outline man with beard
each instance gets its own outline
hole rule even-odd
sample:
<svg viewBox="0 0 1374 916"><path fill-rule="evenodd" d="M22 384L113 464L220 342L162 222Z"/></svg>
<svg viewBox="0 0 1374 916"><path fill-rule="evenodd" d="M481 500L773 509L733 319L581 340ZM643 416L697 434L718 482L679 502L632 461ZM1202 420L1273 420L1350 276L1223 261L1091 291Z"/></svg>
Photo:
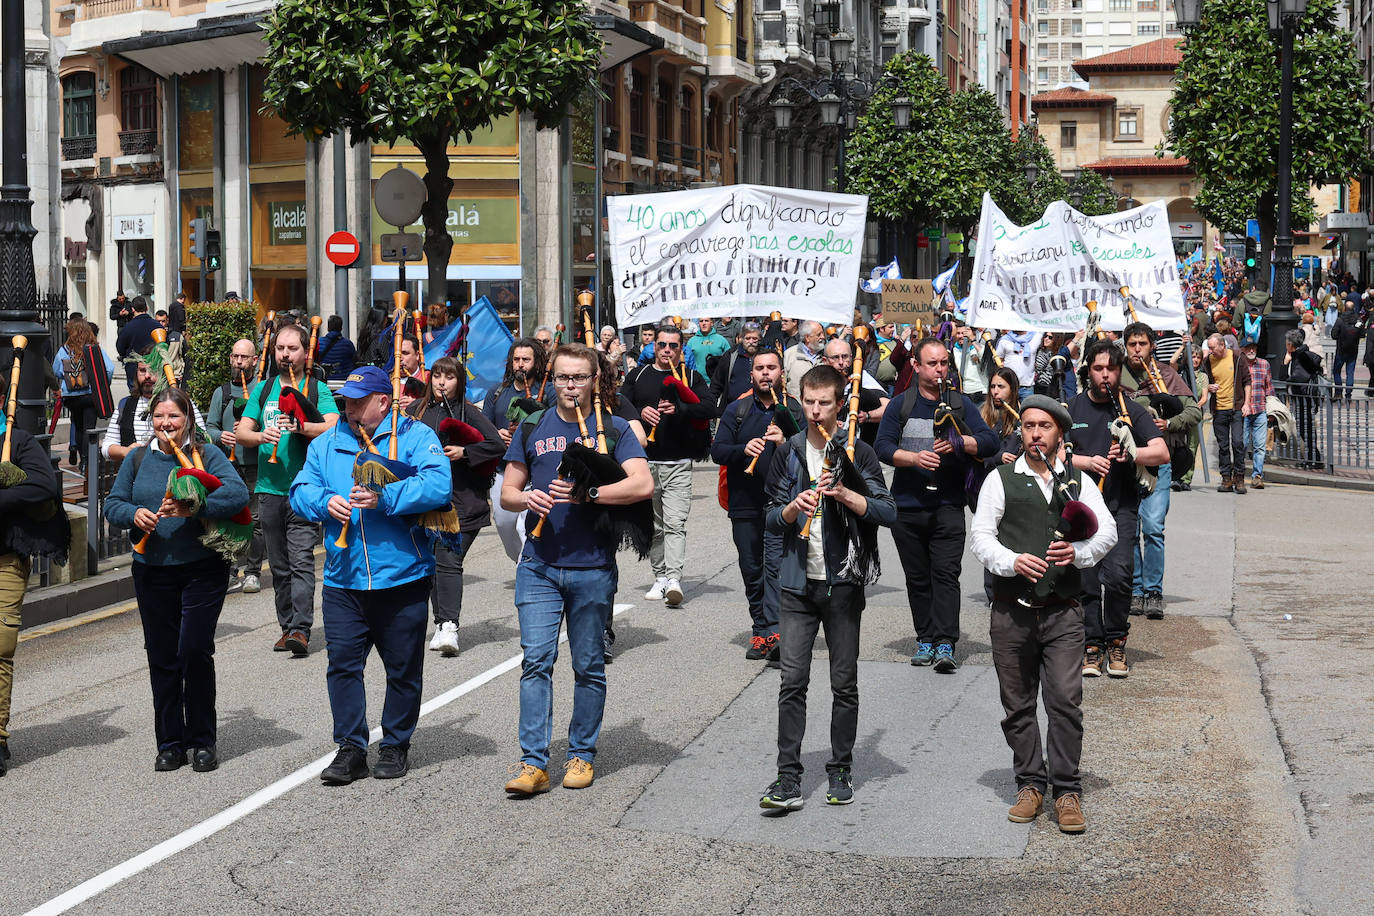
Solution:
<svg viewBox="0 0 1374 916"><path fill-rule="evenodd" d="M1092 474L1119 533L1114 547L1097 566L1083 573L1085 650L1081 673L1086 677L1100 677L1103 672L1103 654L1107 656L1106 674L1122 679L1130 673L1125 647L1129 630L1129 609L1133 575L1133 558L1140 494L1136 466L1156 467L1169 461L1168 446L1146 409L1126 398L1120 388L1123 360L1122 351L1109 338L1092 342L1084 356L1088 386L1068 404L1073 424L1068 437L1074 448L1073 467ZM1135 450L1134 462L1112 431L1112 423L1124 414Z"/></svg>
<svg viewBox="0 0 1374 916"><path fill-rule="evenodd" d="M872 444L876 436L877 427L889 403L886 389L864 368L860 390L859 411L860 435L864 441ZM850 342L836 337L828 343L824 350L824 362L845 376L846 383L840 408L841 419L847 424L852 388L853 353Z"/></svg>
<svg viewBox="0 0 1374 916"><path fill-rule="evenodd" d="M765 531L766 501L765 485L774 455L785 440L785 433L801 430L801 407L796 401L788 402L780 384L781 362L777 352L762 349L751 356L750 394L732 401L724 409L711 450L712 460L726 468L729 516L752 621L751 643L745 657L754 660L777 657L778 638L780 537ZM791 410L791 418L778 419L780 412Z"/></svg>
<svg viewBox="0 0 1374 916"><path fill-rule="evenodd" d="M1201 422L1202 414L1189 386L1171 366L1153 361L1154 333L1143 322L1134 322L1125 328L1122 336L1126 349L1126 366L1121 377L1121 384L1139 404L1151 411L1154 425L1164 437L1171 454L1177 449L1186 450L1190 432ZM1143 614L1151 619L1163 619L1162 585L1165 560L1165 520L1169 508L1173 476L1171 461L1158 465L1155 489L1140 501L1134 557L1134 574L1130 614ZM1156 367L1167 394L1177 397L1182 407L1181 411L1167 418L1150 406L1150 395L1156 393L1156 385L1150 381L1150 372Z"/></svg>
<svg viewBox="0 0 1374 916"><path fill-rule="evenodd" d="M552 384L546 381L546 349L537 339L527 337L515 340L508 353L506 368L501 384L484 399L483 413L496 428L507 448L520 421L509 418L509 405L517 399L528 399L544 404L550 403L555 396ZM523 512L514 514L502 508L500 497L504 473L504 461L494 479L490 493L493 509L493 521L505 551L512 561L519 560L524 538Z"/></svg>
<svg viewBox="0 0 1374 916"><path fill-rule="evenodd" d="M133 449L152 440L153 430L148 414L151 398L158 379L145 362L130 363L135 373L135 383L130 396L121 400L110 420L100 445L105 458L122 459ZM205 429L205 422L198 408L193 406L197 428Z"/></svg>
<svg viewBox="0 0 1374 916"><path fill-rule="evenodd" d="M751 388L752 357L758 350L762 332L758 322L746 322L734 349L717 361L710 388L711 403L715 404L718 410L722 410Z"/></svg>
<svg viewBox="0 0 1374 916"><path fill-rule="evenodd" d="M801 378L809 369L823 362L821 356L826 339L824 329L820 322L809 320L801 323L799 330L801 341L784 352L784 373L787 383L788 394L794 399L800 399Z"/></svg>

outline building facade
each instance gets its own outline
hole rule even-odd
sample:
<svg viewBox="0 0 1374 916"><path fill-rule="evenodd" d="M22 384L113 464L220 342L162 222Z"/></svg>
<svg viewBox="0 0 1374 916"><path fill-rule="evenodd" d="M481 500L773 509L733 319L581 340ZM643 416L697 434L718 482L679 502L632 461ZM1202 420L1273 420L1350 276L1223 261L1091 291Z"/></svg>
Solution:
<svg viewBox="0 0 1374 916"><path fill-rule="evenodd" d="M1075 68L1075 61L1123 51L1133 46L1154 40L1181 36L1174 12L1174 0L1028 0L1034 4L1035 25L1034 88L1037 93L1068 85L1082 85L1082 78Z"/></svg>
<svg viewBox="0 0 1374 916"><path fill-rule="evenodd" d="M1031 42L1033 31L1031 0L979 0L977 10L977 52L976 61L978 82L995 96L1009 123L1017 130L1029 117L1029 101L1032 91L1030 78Z"/></svg>

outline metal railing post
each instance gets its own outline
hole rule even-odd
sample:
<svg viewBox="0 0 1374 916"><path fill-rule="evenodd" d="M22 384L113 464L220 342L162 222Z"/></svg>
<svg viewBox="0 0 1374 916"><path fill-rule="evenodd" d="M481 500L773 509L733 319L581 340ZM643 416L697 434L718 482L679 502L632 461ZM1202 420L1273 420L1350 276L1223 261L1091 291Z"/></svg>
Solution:
<svg viewBox="0 0 1374 916"><path fill-rule="evenodd" d="M1326 428L1325 432L1326 448L1325 460L1324 464L1328 473L1334 472L1335 462L1334 446L1335 438L1334 432L1335 414L1335 400L1340 393L1338 388L1332 388L1330 397L1326 399L1325 411L1326 415Z"/></svg>
<svg viewBox="0 0 1374 916"><path fill-rule="evenodd" d="M103 435L103 431L87 430L87 461L86 466L88 575L93 576L98 573L100 556L99 543L101 528L103 521L101 517L99 485L100 439Z"/></svg>

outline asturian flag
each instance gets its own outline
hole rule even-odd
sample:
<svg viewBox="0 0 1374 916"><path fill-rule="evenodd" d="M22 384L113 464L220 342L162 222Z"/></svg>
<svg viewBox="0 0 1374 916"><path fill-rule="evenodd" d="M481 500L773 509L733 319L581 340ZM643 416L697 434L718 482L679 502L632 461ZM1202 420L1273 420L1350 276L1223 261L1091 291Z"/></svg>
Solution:
<svg viewBox="0 0 1374 916"><path fill-rule="evenodd" d="M932 281L932 290L937 294L943 294L950 285L958 271L961 259L957 259L952 266L945 271L937 275Z"/></svg>
<svg viewBox="0 0 1374 916"><path fill-rule="evenodd" d="M882 293L882 279L901 279L902 275L896 257L889 264L877 266L871 271L869 279L860 282L861 288L864 292L875 293Z"/></svg>

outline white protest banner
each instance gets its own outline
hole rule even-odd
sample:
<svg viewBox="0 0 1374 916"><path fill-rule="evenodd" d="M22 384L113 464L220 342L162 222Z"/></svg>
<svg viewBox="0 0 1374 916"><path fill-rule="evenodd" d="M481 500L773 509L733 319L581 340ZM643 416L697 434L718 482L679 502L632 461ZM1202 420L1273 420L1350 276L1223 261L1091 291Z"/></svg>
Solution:
<svg viewBox="0 0 1374 916"><path fill-rule="evenodd" d="M1161 201L1102 216L1086 216L1062 201L1051 203L1040 220L1027 227L1015 226L985 193L983 201L973 279L968 301L969 323L973 327L1046 331L1075 331L1087 326L1087 302L1095 300L1105 329L1121 330L1130 319L1121 288L1126 286L1139 318L1156 330L1185 330L1185 309L1165 204Z"/></svg>
<svg viewBox="0 0 1374 916"><path fill-rule="evenodd" d="M609 197L607 206L617 322L621 328L658 321L665 317L763 316L775 311L791 317L846 324L852 323L868 197L754 185L734 185L686 191Z"/></svg>

